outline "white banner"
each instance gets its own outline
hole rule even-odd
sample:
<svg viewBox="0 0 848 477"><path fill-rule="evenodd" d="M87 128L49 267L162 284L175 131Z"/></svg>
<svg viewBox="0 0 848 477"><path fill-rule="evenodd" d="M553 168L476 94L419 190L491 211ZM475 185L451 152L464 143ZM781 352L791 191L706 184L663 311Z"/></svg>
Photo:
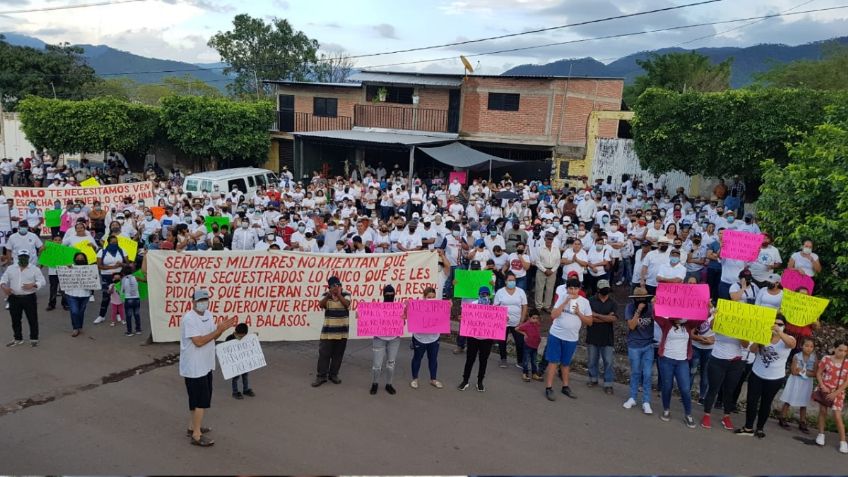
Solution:
<svg viewBox="0 0 848 477"><path fill-rule="evenodd" d="M235 339L221 343L216 346L216 353L224 379L228 380L234 377L266 366L265 358L257 334L249 333L241 339Z"/></svg>
<svg viewBox="0 0 848 477"><path fill-rule="evenodd" d="M438 255L431 251L385 254L317 254L282 251L248 252L177 252L156 250L148 253L147 258L151 328L155 342L172 342L180 339L180 318L193 307L191 297L196 288L206 288L211 295L209 308L216 321L236 317L259 335L262 341L318 340L323 322L323 310L318 306L322 296L327 290L327 280L332 276L339 277L344 291L351 294L350 338L356 338L355 309L359 301L382 301L382 288L389 283L396 289L396 301L422 297L425 288L434 287L439 297L443 284L438 272Z"/></svg>
<svg viewBox="0 0 848 477"><path fill-rule="evenodd" d="M10 210L8 204L4 203L0 204L0 246L5 246L6 241L12 233L11 220Z"/></svg>
<svg viewBox="0 0 848 477"><path fill-rule="evenodd" d="M62 290L78 289L89 290L101 290L101 280L97 265L85 265L83 266L64 266L56 267L57 274L60 286Z"/></svg>
<svg viewBox="0 0 848 477"><path fill-rule="evenodd" d="M33 201L43 214L46 210L53 209L55 200L61 201L63 209L68 200L81 200L87 205L92 205L95 201L99 201L105 209L122 203L124 197L131 197L135 206L139 200L144 200L147 206L154 206L154 186L152 182L147 181L135 183L128 183L90 187L52 188L12 187L3 187L3 192L7 199L14 199L14 207L18 208L23 218L29 202Z"/></svg>

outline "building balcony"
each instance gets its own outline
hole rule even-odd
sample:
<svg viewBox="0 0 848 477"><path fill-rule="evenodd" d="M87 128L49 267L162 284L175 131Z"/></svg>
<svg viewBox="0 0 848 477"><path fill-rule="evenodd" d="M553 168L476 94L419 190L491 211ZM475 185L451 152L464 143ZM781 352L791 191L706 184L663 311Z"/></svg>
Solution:
<svg viewBox="0 0 848 477"><path fill-rule="evenodd" d="M347 130L352 129L352 118L345 116L338 116L332 117L318 116L308 113L288 111L277 111L275 123L272 127L272 131L289 132L304 132L334 130Z"/></svg>
<svg viewBox="0 0 848 477"><path fill-rule="evenodd" d="M458 127L458 110L455 114L456 118L451 119L448 110L393 106L359 104L354 107L354 126L364 127L435 132L456 132Z"/></svg>

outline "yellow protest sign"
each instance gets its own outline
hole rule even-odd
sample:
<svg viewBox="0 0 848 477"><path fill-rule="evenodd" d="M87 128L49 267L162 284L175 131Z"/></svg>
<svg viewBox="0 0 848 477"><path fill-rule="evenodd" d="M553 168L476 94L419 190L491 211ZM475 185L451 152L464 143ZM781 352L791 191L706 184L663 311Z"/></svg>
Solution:
<svg viewBox="0 0 848 477"><path fill-rule="evenodd" d="M798 326L807 326L817 321L823 313L830 301L819 297L810 296L804 293L794 292L784 288L781 306L781 312L789 323Z"/></svg>
<svg viewBox="0 0 848 477"><path fill-rule="evenodd" d="M119 247L123 250L127 257L129 261L134 262L136 259L138 248L138 243L132 239L118 235L118 243Z"/></svg>
<svg viewBox="0 0 848 477"><path fill-rule="evenodd" d="M100 186L100 184L95 177L91 177L79 183L82 188L96 187Z"/></svg>
<svg viewBox="0 0 848 477"><path fill-rule="evenodd" d="M772 336L772 327L776 319L777 309L747 304L723 299L719 299L716 314L712 327L716 333L746 341L762 344L769 344Z"/></svg>
<svg viewBox="0 0 848 477"><path fill-rule="evenodd" d="M96 263L96 252L90 242L86 241L81 241L74 245L74 248L76 248L83 252L86 256L88 260L88 264L92 264Z"/></svg>

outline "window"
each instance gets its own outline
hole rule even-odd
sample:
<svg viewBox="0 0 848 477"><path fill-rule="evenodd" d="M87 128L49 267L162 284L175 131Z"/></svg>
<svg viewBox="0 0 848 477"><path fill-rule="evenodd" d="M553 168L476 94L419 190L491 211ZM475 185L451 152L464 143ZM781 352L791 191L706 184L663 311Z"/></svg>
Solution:
<svg viewBox="0 0 848 477"><path fill-rule="evenodd" d="M205 180L201 182L201 192L212 192L212 182L208 180Z"/></svg>
<svg viewBox="0 0 848 477"><path fill-rule="evenodd" d="M256 185L253 177L252 176L248 176L247 178L249 186L252 187L256 187Z"/></svg>
<svg viewBox="0 0 848 477"><path fill-rule="evenodd" d="M514 111L519 111L519 94L505 93L488 93L488 110Z"/></svg>
<svg viewBox="0 0 848 477"><path fill-rule="evenodd" d="M228 180L228 192L232 190L233 186L236 186L238 190L239 190L243 193L247 193L247 187L246 187L244 179L236 179L232 180Z"/></svg>
<svg viewBox="0 0 848 477"><path fill-rule="evenodd" d="M334 118L337 117L337 98L325 98L315 97L313 100L313 116L330 117Z"/></svg>
<svg viewBox="0 0 848 477"><path fill-rule="evenodd" d="M186 191L195 192L197 191L197 180L193 179L188 179L185 184L185 189Z"/></svg>
<svg viewBox="0 0 848 477"><path fill-rule="evenodd" d="M407 104L413 104L412 98L414 93L414 88L399 87L367 86L366 89L366 100L370 102L376 96L379 89L385 88L386 92L386 97L384 102L388 103Z"/></svg>
<svg viewBox="0 0 848 477"><path fill-rule="evenodd" d="M266 185L265 175L256 175L255 178L256 184L259 186L265 187Z"/></svg>

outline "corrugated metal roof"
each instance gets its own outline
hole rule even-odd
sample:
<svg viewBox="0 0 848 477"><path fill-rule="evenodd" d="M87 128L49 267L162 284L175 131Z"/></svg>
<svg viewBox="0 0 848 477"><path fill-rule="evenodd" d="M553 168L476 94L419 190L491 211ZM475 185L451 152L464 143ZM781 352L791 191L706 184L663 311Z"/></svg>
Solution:
<svg viewBox="0 0 848 477"><path fill-rule="evenodd" d="M590 79L613 80L623 80L623 77L586 76L576 75L569 76L565 75L493 75L470 73L467 77L485 78L532 79ZM434 80L440 80L453 79L461 84L463 78L467 75L459 74L435 73L418 74L413 72L370 71L363 70L360 74L385 75L401 75L424 76L428 77Z"/></svg>
<svg viewBox="0 0 848 477"><path fill-rule="evenodd" d="M390 145L413 146L448 143L456 140L457 135L450 135L446 134L438 135L427 135L421 134L399 133L382 130L355 129L351 130L341 130L306 132L296 132L292 133L295 137L310 138L316 138L364 143L386 144Z"/></svg>
<svg viewBox="0 0 848 477"><path fill-rule="evenodd" d="M356 88L360 88L363 84L359 82L345 82L341 83L327 82L293 81L280 80L263 80L263 83L272 84L303 86L314 86L333 87Z"/></svg>
<svg viewBox="0 0 848 477"><path fill-rule="evenodd" d="M350 79L366 83L370 82L377 83L403 85L415 86L416 85L433 86L450 87L461 87L463 79L463 76L438 75L396 72L373 72L363 71L358 73L351 75Z"/></svg>

